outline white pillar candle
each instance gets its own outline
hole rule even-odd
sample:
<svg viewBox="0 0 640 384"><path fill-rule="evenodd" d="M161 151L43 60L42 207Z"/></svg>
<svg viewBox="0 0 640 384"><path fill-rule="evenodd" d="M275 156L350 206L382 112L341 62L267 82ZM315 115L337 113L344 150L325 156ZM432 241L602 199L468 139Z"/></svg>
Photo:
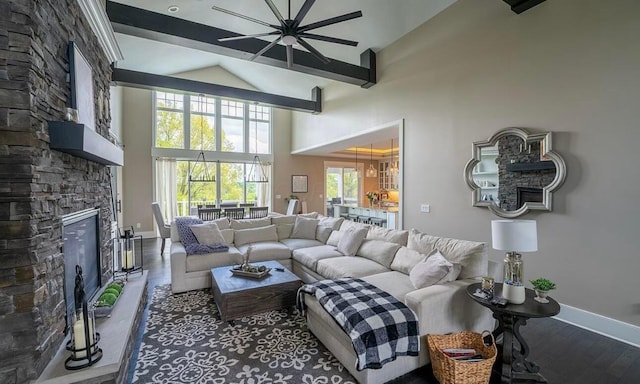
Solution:
<svg viewBox="0 0 640 384"><path fill-rule="evenodd" d="M126 250L123 256L122 264L124 269L129 269L133 268L134 264L133 257L133 250Z"/></svg>
<svg viewBox="0 0 640 384"><path fill-rule="evenodd" d="M84 322L82 316L80 316L80 319L76 321L73 327L74 345L74 349L78 351L76 354L76 358L86 358L86 351L87 346L86 342L85 333ZM93 319L89 317L88 321L89 327L90 345L94 345L94 334ZM79 350L84 349L86 350L79 351Z"/></svg>

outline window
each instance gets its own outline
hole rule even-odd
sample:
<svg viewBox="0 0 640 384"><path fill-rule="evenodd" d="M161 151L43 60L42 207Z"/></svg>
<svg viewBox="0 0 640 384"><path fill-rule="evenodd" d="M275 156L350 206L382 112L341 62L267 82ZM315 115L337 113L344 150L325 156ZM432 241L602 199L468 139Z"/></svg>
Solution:
<svg viewBox="0 0 640 384"><path fill-rule="evenodd" d="M165 193L155 197L174 201L163 206L175 206L178 215L189 215L197 205L219 205L222 201L252 202L262 206L268 206L271 200L269 183L245 183L245 174L249 170L255 154L259 153L262 161L268 163L272 160L271 149L271 108L251 103L203 95L185 94L156 91L154 101L155 127L153 155L157 160L166 166L156 166L156 191L167 190L167 186L177 186L174 193ZM195 162L202 151L205 155L209 176L215 176L217 183L189 182L189 172L198 178L205 170L201 161ZM173 159L173 163L165 163ZM269 165L266 173L270 173Z"/></svg>

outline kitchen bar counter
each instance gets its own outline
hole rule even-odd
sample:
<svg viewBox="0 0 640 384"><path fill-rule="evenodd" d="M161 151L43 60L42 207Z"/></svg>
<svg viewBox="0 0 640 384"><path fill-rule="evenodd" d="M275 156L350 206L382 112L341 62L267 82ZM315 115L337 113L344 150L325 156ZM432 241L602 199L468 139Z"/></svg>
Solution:
<svg viewBox="0 0 640 384"><path fill-rule="evenodd" d="M354 214L360 216L373 217L387 219L386 228L391 229L397 229L397 217L398 207L366 207L349 204L334 204L334 217L340 217L341 214Z"/></svg>

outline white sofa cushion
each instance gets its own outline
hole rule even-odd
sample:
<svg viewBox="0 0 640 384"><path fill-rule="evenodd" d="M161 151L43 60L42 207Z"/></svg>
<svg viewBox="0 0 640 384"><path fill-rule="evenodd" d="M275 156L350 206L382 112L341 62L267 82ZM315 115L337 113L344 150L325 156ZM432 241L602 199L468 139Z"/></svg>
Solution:
<svg viewBox="0 0 640 384"><path fill-rule="evenodd" d="M391 295L403 302L406 294L415 290L415 289L408 275L397 271L388 271L390 272L379 273L374 275L362 277L362 279L391 294Z"/></svg>
<svg viewBox="0 0 640 384"><path fill-rule="evenodd" d="M224 239L227 244L233 244L234 240L234 233L235 231L231 229L221 229L220 231Z"/></svg>
<svg viewBox="0 0 640 384"><path fill-rule="evenodd" d="M405 230L398 230L388 229L376 226L371 226L367 234L367 238L381 240L398 244L406 247L409 235L409 231Z"/></svg>
<svg viewBox="0 0 640 384"><path fill-rule="evenodd" d="M227 252L220 252L205 254L196 254L186 257L186 272L203 271L209 270L213 268L224 266L230 266L242 263L242 256L237 248L231 246Z"/></svg>
<svg viewBox="0 0 640 384"><path fill-rule="evenodd" d="M262 242L259 242L242 245L237 247L240 252L244 255L249 247L251 247L250 258L250 262L277 260L286 260L291 258L291 250L285 245L276 241L266 241Z"/></svg>
<svg viewBox="0 0 640 384"><path fill-rule="evenodd" d="M246 229L263 227L271 225L271 217L265 217L267 218L253 219L230 220L230 228L236 230L241 230Z"/></svg>
<svg viewBox="0 0 640 384"><path fill-rule="evenodd" d="M462 269L458 278L463 279L483 276L487 274L488 266L488 255L485 243L465 240L438 237L422 233L413 228L409 233L408 248L416 250L421 253L426 254L430 254L436 247L448 261L462 265Z"/></svg>
<svg viewBox="0 0 640 384"><path fill-rule="evenodd" d="M352 228L355 229L359 229L364 228L368 230L371 226L366 224L355 222L348 220L344 220L341 225L339 229L341 231L346 231Z"/></svg>
<svg viewBox="0 0 640 384"><path fill-rule="evenodd" d="M338 243L337 248L343 255L348 256L352 256L356 254L366 236L368 229L364 228L352 228L345 231Z"/></svg>
<svg viewBox="0 0 640 384"><path fill-rule="evenodd" d="M220 230L216 224L212 222L206 222L202 224L196 224L188 226L194 234L196 238L200 244L206 244L211 245L223 243L227 243L225 239Z"/></svg>
<svg viewBox="0 0 640 384"><path fill-rule="evenodd" d="M276 229L274 225L269 225L264 227L236 230L234 234L234 244L238 247L247 244L253 243L270 241L271 242L278 242L278 237Z"/></svg>
<svg viewBox="0 0 640 384"><path fill-rule="evenodd" d="M364 257L374 261L388 268L389 268L396 253L401 246L398 244L376 239L369 239L365 238L357 251L356 255Z"/></svg>
<svg viewBox="0 0 640 384"><path fill-rule="evenodd" d="M335 257L318 260L316 269L317 273L328 279L333 279L345 277L361 277L390 271L388 269L374 261L362 257L346 256L339 257Z"/></svg>
<svg viewBox="0 0 640 384"><path fill-rule="evenodd" d="M304 239L309 239L314 240L316 237L316 229L318 225L319 220L316 219L306 218L298 216L296 218L294 226L290 236L291 238Z"/></svg>
<svg viewBox="0 0 640 384"><path fill-rule="evenodd" d="M426 259L427 255L421 253L417 251L403 246L399 248L390 266L390 269L409 275L410 272L413 267L420 262Z"/></svg>
<svg viewBox="0 0 640 384"><path fill-rule="evenodd" d="M317 264L318 260L329 258L337 257L341 257L343 256L334 246L324 245L314 247L297 249L292 252L292 258L301 264L307 267L313 271L316 271Z"/></svg>
<svg viewBox="0 0 640 384"><path fill-rule="evenodd" d="M460 268L459 263L455 265L449 261L436 249L425 260L420 262L414 266L409 275L411 281L415 288L418 289L433 285L454 281L456 280L460 272Z"/></svg>
<svg viewBox="0 0 640 384"><path fill-rule="evenodd" d="M287 246L290 250L294 250L302 248L316 247L325 244L315 239L309 239L287 238L289 239L278 240L282 243Z"/></svg>

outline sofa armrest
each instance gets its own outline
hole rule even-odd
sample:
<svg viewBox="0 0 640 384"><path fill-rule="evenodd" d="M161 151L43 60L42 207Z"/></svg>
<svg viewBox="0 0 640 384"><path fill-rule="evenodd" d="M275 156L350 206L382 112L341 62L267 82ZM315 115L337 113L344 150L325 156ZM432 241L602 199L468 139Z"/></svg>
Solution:
<svg viewBox="0 0 640 384"><path fill-rule="evenodd" d="M494 322L490 310L474 302L466 293L466 286L478 281L474 279L464 279L444 284L430 286L407 293L404 300L406 305L414 311L419 319L420 335L433 334L445 334L465 330L477 331L494 330Z"/></svg>
<svg viewBox="0 0 640 384"><path fill-rule="evenodd" d="M186 250L183 244L180 241L171 243L170 254L171 276L171 284L172 292L177 293L187 291L186 280Z"/></svg>

